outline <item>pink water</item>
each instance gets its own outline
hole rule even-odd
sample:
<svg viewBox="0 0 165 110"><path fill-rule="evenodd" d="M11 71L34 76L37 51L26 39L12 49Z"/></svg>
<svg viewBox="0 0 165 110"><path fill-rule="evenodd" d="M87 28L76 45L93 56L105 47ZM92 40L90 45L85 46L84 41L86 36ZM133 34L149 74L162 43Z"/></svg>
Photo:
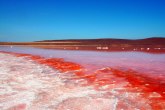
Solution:
<svg viewBox="0 0 165 110"><path fill-rule="evenodd" d="M0 109L5 110L5 109L14 110L76 110L139 110L161 110L165 109L165 61L165 54L153 54L137 52L103 52L81 51L57 50L51 50L22 47L0 47L1 52L0 55L0 73L1 75L0 79L1 83L0 88ZM4 53L9 52L11 53Z"/></svg>

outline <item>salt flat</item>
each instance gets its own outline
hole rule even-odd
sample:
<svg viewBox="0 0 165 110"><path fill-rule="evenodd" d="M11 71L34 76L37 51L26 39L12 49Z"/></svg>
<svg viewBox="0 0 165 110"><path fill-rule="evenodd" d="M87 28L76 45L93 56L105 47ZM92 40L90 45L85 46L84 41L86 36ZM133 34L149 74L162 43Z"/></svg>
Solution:
<svg viewBox="0 0 165 110"><path fill-rule="evenodd" d="M159 98L162 96L155 92L151 92L148 97L144 97L145 92L143 92L140 88L126 87L131 84L124 78L118 77L113 74L104 73L104 69L98 71L101 76L97 75L98 78L91 83L88 82L91 77L85 76L78 76L72 73L74 71L69 71L63 72L57 69L55 69L45 64L40 64L36 61L32 60L30 56L26 56L18 57L14 55L5 53L0 53L0 76L1 74L0 81L0 109L3 110L122 110L120 109L127 110L133 110L144 109L150 110L154 109L153 104L159 105L159 109L163 109L164 100L158 102L152 101L150 97ZM111 80L106 84L103 79L107 79ZM45 58L41 60L46 60ZM113 83L108 83L111 81Z"/></svg>

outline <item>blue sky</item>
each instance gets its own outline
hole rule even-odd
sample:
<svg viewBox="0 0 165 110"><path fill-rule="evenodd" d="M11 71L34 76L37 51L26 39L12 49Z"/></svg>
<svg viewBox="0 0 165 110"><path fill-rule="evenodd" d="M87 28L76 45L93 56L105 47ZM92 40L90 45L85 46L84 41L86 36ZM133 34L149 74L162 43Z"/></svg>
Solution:
<svg viewBox="0 0 165 110"><path fill-rule="evenodd" d="M165 37L165 0L0 0L0 41L35 41L40 40L63 39L83 39L90 38L88 39L99 38L113 38L134 39L138 39L150 37Z"/></svg>

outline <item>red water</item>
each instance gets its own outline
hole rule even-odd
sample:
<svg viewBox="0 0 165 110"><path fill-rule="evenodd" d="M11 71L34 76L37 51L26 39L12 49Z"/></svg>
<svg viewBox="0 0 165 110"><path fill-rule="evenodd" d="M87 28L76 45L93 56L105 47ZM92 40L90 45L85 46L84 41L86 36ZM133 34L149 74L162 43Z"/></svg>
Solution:
<svg viewBox="0 0 165 110"><path fill-rule="evenodd" d="M2 52L4 53L11 54L17 57L25 57L43 65L47 65L55 69L55 70L59 70L61 74L67 73L68 74L75 74L69 79L75 81L79 79L86 80L86 83L80 83L81 86L93 86L96 92L97 91L108 91L115 90L115 92L111 94L119 99L119 100L116 106L116 110L122 109L127 110L132 110L136 108L140 110L147 110L146 105L147 107L151 107L147 109L158 110L164 110L165 108L165 79L164 75L161 75L157 74L160 76L155 77L155 74L150 74L146 75L145 71L142 72L136 71L130 68L131 69L126 69L109 67L99 68L99 65L98 67L86 66L76 63L68 61L65 61L65 59L59 58L47 58L36 55L26 54L21 54L9 52ZM80 99L75 99L67 100L61 104L55 109L60 110L66 109L65 107L66 107L68 103L72 103L74 107L71 108L75 108L71 110L81 110L76 108L80 107L80 105L78 105L74 104L77 102L81 102L83 107L84 101L88 101L84 98ZM95 104L100 103L102 102L95 102L95 100L88 102L91 104ZM19 105L21 109L18 110L20 110L25 109L24 105ZM122 98L123 93L129 95L127 96L123 96L127 98ZM127 104L124 103L125 99L129 103ZM106 106L103 110L109 110ZM141 103L137 101L141 101L143 103ZM86 109L81 109L84 110Z"/></svg>

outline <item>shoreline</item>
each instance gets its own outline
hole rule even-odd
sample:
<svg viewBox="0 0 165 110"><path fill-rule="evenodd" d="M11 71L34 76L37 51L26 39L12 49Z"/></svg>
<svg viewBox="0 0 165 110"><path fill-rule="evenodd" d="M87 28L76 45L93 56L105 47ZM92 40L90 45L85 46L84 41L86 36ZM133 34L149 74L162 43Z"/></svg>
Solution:
<svg viewBox="0 0 165 110"><path fill-rule="evenodd" d="M48 40L32 42L0 42L0 46L27 46L40 48L51 49L71 50L81 50L100 51L109 51L107 52L116 51L137 51L155 53L165 53L165 38L164 38L152 37L154 38L138 39L134 40L126 39L82 39L64 40Z"/></svg>
<svg viewBox="0 0 165 110"><path fill-rule="evenodd" d="M0 45L0 46L4 47L2 46L6 47L4 46L10 46L11 48L15 46L16 47L32 47L36 48L51 49L66 50L76 50L93 51L108 52L122 52L126 51L127 52L131 51L138 52L155 53L155 54L158 53L158 54L161 53L165 53L165 48L156 48L152 47L150 48L146 47L140 48L141 47L137 48L135 47L129 48L125 48L121 47L115 48L110 48L105 46L105 47L103 46L102 48L101 46L99 47L95 45L90 46L84 45L85 46L80 45L82 46L72 45L71 46L65 45Z"/></svg>

